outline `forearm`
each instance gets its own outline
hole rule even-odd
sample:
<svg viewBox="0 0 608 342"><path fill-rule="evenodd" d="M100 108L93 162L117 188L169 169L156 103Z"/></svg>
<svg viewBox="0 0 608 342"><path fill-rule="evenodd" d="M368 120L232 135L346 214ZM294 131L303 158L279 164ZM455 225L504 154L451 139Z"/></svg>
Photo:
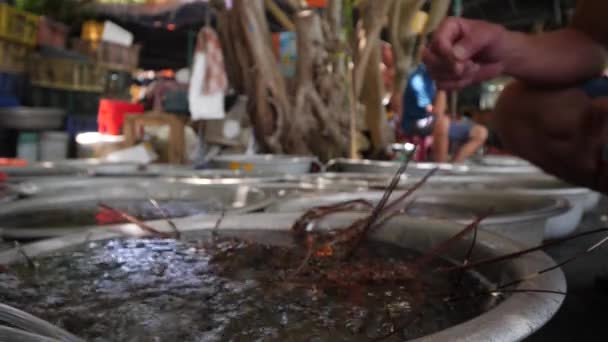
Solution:
<svg viewBox="0 0 608 342"><path fill-rule="evenodd" d="M432 112L434 116L439 117L445 115L447 111L447 93L444 91L438 91L435 100L434 100Z"/></svg>
<svg viewBox="0 0 608 342"><path fill-rule="evenodd" d="M505 59L505 74L512 76L525 82L542 85L546 84L550 86L575 84L601 75L604 69L607 53L603 46L584 32L576 28L567 28L561 30L534 36L516 32L505 32L503 48Z"/></svg>

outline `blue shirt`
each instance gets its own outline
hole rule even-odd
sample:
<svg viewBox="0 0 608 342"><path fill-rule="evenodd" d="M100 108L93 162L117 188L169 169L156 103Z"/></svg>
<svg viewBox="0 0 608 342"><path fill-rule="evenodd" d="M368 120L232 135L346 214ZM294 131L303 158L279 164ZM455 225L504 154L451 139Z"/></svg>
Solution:
<svg viewBox="0 0 608 342"><path fill-rule="evenodd" d="M406 88L403 98L402 129L407 133L412 131L417 121L426 118L431 114L427 112L427 107L433 104L436 94L436 90L434 82L430 76L425 66L421 64L410 76Z"/></svg>
<svg viewBox="0 0 608 342"><path fill-rule="evenodd" d="M602 77L595 79L591 80L582 85L582 89L588 96L592 98L603 97L608 96L608 77Z"/></svg>

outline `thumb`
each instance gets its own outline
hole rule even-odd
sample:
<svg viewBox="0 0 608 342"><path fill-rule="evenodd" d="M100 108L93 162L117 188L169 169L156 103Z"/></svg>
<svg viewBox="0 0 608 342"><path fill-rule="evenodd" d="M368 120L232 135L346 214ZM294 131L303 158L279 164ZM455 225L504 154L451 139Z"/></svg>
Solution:
<svg viewBox="0 0 608 342"><path fill-rule="evenodd" d="M455 43L453 50L453 54L456 60L463 61L469 60L472 57L477 54L482 47L483 46L483 42L475 38L470 35L465 35L459 40Z"/></svg>

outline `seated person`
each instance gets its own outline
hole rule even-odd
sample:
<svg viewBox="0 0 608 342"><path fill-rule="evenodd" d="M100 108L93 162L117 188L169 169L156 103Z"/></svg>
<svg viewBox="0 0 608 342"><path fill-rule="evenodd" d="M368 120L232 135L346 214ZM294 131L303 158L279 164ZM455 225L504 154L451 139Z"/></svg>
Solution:
<svg viewBox="0 0 608 342"><path fill-rule="evenodd" d="M450 143L460 145L450 162L456 163L463 162L474 154L484 145L488 135L487 129L481 125L475 124L467 120L461 121L454 121L446 114L447 102L447 94L443 91L436 91L435 85L424 65L420 65L411 75L403 98L403 114L401 125L403 132L408 135L426 136L433 135L433 160L440 163L449 161L448 157Z"/></svg>

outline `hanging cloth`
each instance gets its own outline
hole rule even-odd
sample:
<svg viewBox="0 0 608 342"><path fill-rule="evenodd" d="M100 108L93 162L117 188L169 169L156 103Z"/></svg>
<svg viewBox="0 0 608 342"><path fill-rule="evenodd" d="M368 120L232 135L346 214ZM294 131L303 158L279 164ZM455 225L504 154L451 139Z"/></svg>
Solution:
<svg viewBox="0 0 608 342"><path fill-rule="evenodd" d="M216 120L225 118L224 96L228 84L221 47L217 34L211 28L205 27L198 32L197 43L193 60L193 69L188 93L190 114L193 120Z"/></svg>
<svg viewBox="0 0 608 342"><path fill-rule="evenodd" d="M201 50L206 54L207 60L205 77L203 87L203 94L208 95L214 94L218 92L225 92L228 84L227 76L226 74L223 53L218 35L211 27L203 27L199 35L204 36L203 46Z"/></svg>

